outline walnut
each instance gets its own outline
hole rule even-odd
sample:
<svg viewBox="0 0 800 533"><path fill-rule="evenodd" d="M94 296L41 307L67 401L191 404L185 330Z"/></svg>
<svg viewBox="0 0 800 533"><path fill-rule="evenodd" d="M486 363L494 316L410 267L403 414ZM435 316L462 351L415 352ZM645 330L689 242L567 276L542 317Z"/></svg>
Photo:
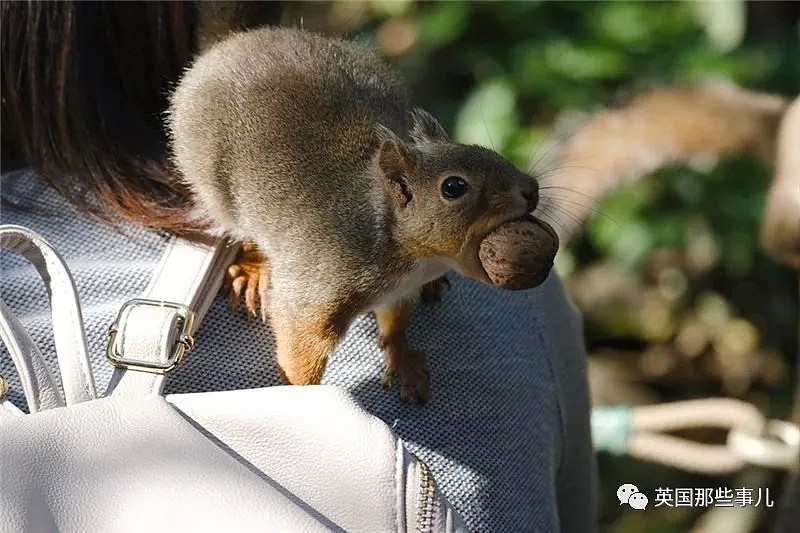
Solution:
<svg viewBox="0 0 800 533"><path fill-rule="evenodd" d="M494 285L511 290L529 289L540 285L547 277L553 265L554 258L559 246L558 236L549 224L531 216L507 222L496 228L481 241L479 252L479 258L485 271Z"/></svg>

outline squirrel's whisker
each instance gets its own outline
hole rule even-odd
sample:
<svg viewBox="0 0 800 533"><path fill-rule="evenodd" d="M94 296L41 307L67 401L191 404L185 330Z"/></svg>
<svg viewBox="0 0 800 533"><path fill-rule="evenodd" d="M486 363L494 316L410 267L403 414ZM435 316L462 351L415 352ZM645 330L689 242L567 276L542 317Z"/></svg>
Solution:
<svg viewBox="0 0 800 533"><path fill-rule="evenodd" d="M577 218L568 212L555 206L547 206L552 210L546 214L552 218L550 219L558 219L557 223L565 232L569 230L563 224L563 219L559 219L554 215L553 211L562 213L565 217L571 221L575 227L581 226L581 221ZM572 235L572 232L569 233Z"/></svg>
<svg viewBox="0 0 800 533"><path fill-rule="evenodd" d="M548 138L539 142L533 149L534 151L529 158L530 161L536 156L536 152L544 146L548 147L533 162L528 164L528 174L533 175L535 171L538 175L541 171L536 168L546 157L552 153L554 149L558 148L562 141L548 142Z"/></svg>
<svg viewBox="0 0 800 533"><path fill-rule="evenodd" d="M497 151L494 143L489 129L486 122L484 111L483 99L482 97L480 104L481 119L483 124L484 129L489 140L490 145L493 151Z"/></svg>
<svg viewBox="0 0 800 533"><path fill-rule="evenodd" d="M579 195L589 199L595 199L590 195L588 195L579 191L578 190L566 187L550 185L547 185L539 188L540 191L544 190L555 189L567 191L571 193Z"/></svg>
<svg viewBox="0 0 800 533"><path fill-rule="evenodd" d="M557 177L561 173L566 171L575 169L591 171L592 172L599 172L599 169L590 166L580 165L573 165L559 164L542 171L538 178L540 182Z"/></svg>
<svg viewBox="0 0 800 533"><path fill-rule="evenodd" d="M584 208L592 212L593 214L603 216L617 223L617 221L612 218L602 211L592 206L567 198L556 196L550 195L540 197L540 198L554 201L557 205L562 202L566 202L567 203L575 206Z"/></svg>
<svg viewBox="0 0 800 533"><path fill-rule="evenodd" d="M563 232L568 234L572 237L572 233L563 225L563 223L554 217L549 213L545 211L542 211L536 214L542 218L546 218L546 221L560 228ZM545 207L551 207L550 205Z"/></svg>

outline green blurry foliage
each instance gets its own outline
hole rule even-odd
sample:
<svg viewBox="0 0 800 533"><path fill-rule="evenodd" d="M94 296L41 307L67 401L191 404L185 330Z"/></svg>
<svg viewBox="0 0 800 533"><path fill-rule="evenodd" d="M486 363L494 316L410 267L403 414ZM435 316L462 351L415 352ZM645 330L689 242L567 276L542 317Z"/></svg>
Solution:
<svg viewBox="0 0 800 533"><path fill-rule="evenodd" d="M449 131L471 132L488 129L487 137L497 137L495 149L506 150L516 136L508 134L509 123L519 129L548 124L556 114L566 109L589 109L613 103L627 93L656 84L692 82L710 78L730 80L751 88L788 93L796 92L800 70L796 56L798 49L796 30L745 38L742 24L746 23L743 3L734 1L715 7L692 2L480 2L396 3L382 1L369 3L377 7L378 15L354 36L373 42L375 30L385 22L386 4L395 5L395 17L411 23L416 34L412 48L392 60L411 82L416 100L440 118ZM489 99L479 97L499 84L511 90L515 96L514 109L500 121L484 121L480 113L462 111L465 105L491 106Z"/></svg>

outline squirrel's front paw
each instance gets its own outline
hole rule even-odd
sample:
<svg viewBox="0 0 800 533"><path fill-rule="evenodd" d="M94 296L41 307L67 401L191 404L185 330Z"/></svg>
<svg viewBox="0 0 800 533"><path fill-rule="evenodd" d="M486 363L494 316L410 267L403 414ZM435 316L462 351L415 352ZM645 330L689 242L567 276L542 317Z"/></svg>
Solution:
<svg viewBox="0 0 800 533"><path fill-rule="evenodd" d="M231 309L235 309L244 294L245 306L249 316L255 317L260 313L263 320L267 319L269 276L269 264L266 256L258 250L254 243L245 241L235 263L228 268L227 279L229 289ZM257 308L257 300L260 304L260 308Z"/></svg>
<svg viewBox="0 0 800 533"><path fill-rule="evenodd" d="M381 383L384 389L390 389L396 376L400 377L401 383L400 394L401 400L407 403L423 404L428 401L430 394L429 376L427 369L427 357L424 351L409 348L404 341L396 342L389 342L382 335L379 339L379 346L384 349L386 362L386 366Z"/></svg>

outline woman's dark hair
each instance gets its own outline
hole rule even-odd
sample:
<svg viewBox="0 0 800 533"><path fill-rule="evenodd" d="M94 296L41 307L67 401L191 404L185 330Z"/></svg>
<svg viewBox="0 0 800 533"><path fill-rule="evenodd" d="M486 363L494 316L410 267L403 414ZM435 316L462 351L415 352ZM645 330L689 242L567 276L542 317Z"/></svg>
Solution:
<svg viewBox="0 0 800 533"><path fill-rule="evenodd" d="M177 80L193 49L191 4L186 3L2 2L2 141L65 197L80 208L111 221L116 213L140 225L177 229L187 223L188 197L168 163L161 113L166 109L167 88Z"/></svg>
<svg viewBox="0 0 800 533"><path fill-rule="evenodd" d="M223 2L204 9L191 2L17 2L0 2L0 20L2 84L2 155L15 154L80 209L112 222L119 216L141 225L179 231L188 230L190 204L187 192L169 162L163 119L169 93L192 58L198 9L206 10L203 15L222 13L232 20L249 10L250 19L270 17L277 11L260 3ZM251 15L259 9L258 18Z"/></svg>

